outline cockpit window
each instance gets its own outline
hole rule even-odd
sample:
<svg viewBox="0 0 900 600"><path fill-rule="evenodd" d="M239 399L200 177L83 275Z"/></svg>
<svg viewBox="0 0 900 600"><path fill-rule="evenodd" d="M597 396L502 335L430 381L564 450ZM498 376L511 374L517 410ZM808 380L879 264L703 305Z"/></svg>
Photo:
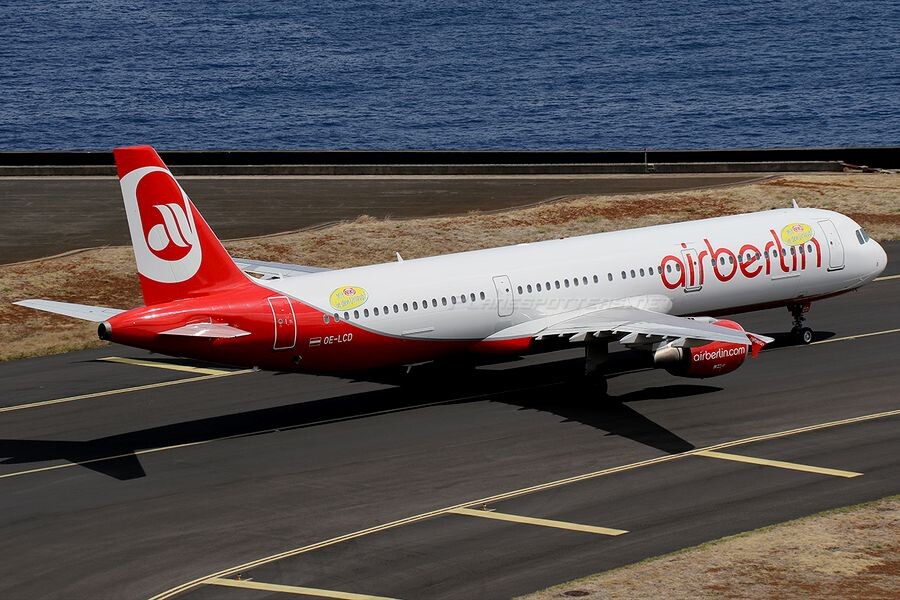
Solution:
<svg viewBox="0 0 900 600"><path fill-rule="evenodd" d="M863 229L859 229L855 231L858 240L861 245L866 243L870 239L869 237Z"/></svg>

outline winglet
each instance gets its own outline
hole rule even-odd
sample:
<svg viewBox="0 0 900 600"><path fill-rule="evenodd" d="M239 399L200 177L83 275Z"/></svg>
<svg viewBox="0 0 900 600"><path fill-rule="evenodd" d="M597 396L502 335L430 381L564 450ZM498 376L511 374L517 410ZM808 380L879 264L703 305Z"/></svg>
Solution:
<svg viewBox="0 0 900 600"><path fill-rule="evenodd" d="M766 345L775 340L772 338L748 332L745 332L751 343L751 355L754 359L758 355L761 349Z"/></svg>

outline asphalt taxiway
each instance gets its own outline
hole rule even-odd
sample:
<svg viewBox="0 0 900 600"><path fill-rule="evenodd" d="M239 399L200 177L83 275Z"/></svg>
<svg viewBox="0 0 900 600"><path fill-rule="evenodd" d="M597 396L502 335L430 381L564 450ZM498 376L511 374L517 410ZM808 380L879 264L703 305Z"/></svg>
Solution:
<svg viewBox="0 0 900 600"><path fill-rule="evenodd" d="M730 173L724 174L638 175L425 176L199 176L178 178L218 235L224 239L262 235L312 227L365 215L381 218L405 218L508 209L567 196L681 190L743 183L767 176L760 173ZM0 204L4 210L0 225L0 264L33 259L82 248L130 244L118 180L114 177L0 177Z"/></svg>
<svg viewBox="0 0 900 600"><path fill-rule="evenodd" d="M290 597L501 598L523 593L729 534L839 506L900 493L900 363L896 349L900 335L900 243L886 244L890 262L883 279L851 294L814 304L808 320L818 333L813 346L789 346L783 338L732 375L706 380L688 380L637 367L622 352L610 385L610 402L591 397L574 382L580 367L577 349L472 369L424 367L401 383L243 371L170 359L116 346L0 365L0 598L269 598ZM737 316L746 329L772 335L791 326L786 309Z"/></svg>

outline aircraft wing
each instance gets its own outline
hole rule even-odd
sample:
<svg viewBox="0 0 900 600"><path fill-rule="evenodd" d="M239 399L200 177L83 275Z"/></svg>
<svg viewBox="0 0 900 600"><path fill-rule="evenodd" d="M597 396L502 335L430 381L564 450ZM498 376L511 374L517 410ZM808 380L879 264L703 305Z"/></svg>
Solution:
<svg viewBox="0 0 900 600"><path fill-rule="evenodd" d="M54 301L39 299L28 299L12 303L20 306L63 315L80 319L99 323L107 320L112 317L126 311L124 310L104 307Z"/></svg>
<svg viewBox="0 0 900 600"><path fill-rule="evenodd" d="M746 345L771 343L771 338L716 325L705 321L670 315L626 305L585 309L542 318L510 327L493 334L488 340L530 336L538 339L548 336L568 336L571 342L585 341L588 337L613 338L630 347L647 348L657 343L670 342L677 346L696 346L716 341Z"/></svg>
<svg viewBox="0 0 900 600"><path fill-rule="evenodd" d="M272 262L266 262L240 258L235 258L234 261L240 270L259 279L268 280L299 276L330 270L325 268L301 265Z"/></svg>

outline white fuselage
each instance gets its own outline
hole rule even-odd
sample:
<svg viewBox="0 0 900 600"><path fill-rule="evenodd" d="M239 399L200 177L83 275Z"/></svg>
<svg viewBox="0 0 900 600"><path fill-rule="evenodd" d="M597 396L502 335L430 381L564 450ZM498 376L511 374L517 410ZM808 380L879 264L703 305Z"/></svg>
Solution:
<svg viewBox="0 0 900 600"><path fill-rule="evenodd" d="M844 215L827 210L791 208L744 214L352 268L260 283L338 319L377 334L399 338L429 340L481 340L514 325L542 317L617 301L673 315L719 314L803 302L852 290L875 278L886 266L886 253L877 243L857 233L859 225ZM340 289L353 290L339 302L332 302Z"/></svg>

